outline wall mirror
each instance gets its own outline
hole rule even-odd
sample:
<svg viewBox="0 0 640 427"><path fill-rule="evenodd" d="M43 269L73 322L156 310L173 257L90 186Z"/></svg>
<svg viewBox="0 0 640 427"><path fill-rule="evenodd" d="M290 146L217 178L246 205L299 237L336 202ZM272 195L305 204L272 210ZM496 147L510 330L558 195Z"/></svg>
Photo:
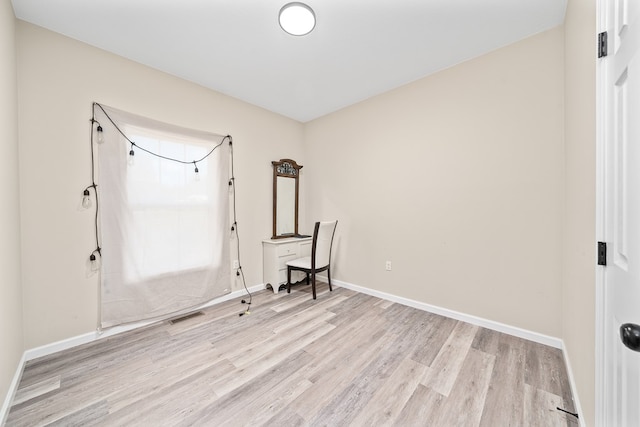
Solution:
<svg viewBox="0 0 640 427"><path fill-rule="evenodd" d="M273 169L273 232L272 239L274 239L298 236L299 173L303 166L290 159L282 159L279 161L272 161Z"/></svg>

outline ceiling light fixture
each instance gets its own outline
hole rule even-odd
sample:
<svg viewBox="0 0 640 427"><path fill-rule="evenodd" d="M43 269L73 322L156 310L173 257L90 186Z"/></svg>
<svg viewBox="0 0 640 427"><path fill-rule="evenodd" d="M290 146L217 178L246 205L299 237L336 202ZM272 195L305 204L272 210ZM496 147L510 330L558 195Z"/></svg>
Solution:
<svg viewBox="0 0 640 427"><path fill-rule="evenodd" d="M282 7L279 13L279 22L282 29L289 34L296 36L302 36L308 34L314 29L316 22L315 13L308 5L298 2L291 2Z"/></svg>

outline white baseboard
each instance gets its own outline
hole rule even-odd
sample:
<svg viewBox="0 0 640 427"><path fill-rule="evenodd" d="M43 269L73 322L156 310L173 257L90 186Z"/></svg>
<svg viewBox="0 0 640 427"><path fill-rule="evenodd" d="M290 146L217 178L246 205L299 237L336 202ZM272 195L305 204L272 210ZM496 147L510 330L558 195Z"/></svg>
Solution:
<svg viewBox="0 0 640 427"><path fill-rule="evenodd" d="M582 410L575 382L568 352L564 344L564 341L562 341L562 349L565 366L568 376L574 404L576 413L578 414L578 420L580 427L587 427L584 419Z"/></svg>
<svg viewBox="0 0 640 427"><path fill-rule="evenodd" d="M342 287L390 301L432 313L462 321L489 329L504 333L560 349L562 349L563 344L561 339L494 321L478 317L406 298L360 286L338 280L332 279L332 283ZM327 277L317 276L326 282Z"/></svg>
<svg viewBox="0 0 640 427"><path fill-rule="evenodd" d="M152 320L116 326L103 330L98 330L66 339L31 349L25 351L24 360L28 361L83 344L108 337L155 323L165 319L156 319ZM204 304L188 310L190 312L209 307L245 295L246 291L241 289L222 296L212 300ZM248 288L250 292L256 292L265 289L265 284L260 284Z"/></svg>
<svg viewBox="0 0 640 427"><path fill-rule="evenodd" d="M0 409L0 426L4 426L12 403L18 387L26 361L24 352L22 357L17 367L12 381L10 385L6 395L2 406Z"/></svg>

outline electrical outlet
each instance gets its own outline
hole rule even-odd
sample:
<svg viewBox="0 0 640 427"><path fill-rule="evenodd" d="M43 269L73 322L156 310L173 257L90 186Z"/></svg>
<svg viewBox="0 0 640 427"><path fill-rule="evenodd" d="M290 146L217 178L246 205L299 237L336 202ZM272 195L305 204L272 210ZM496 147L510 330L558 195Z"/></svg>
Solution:
<svg viewBox="0 0 640 427"><path fill-rule="evenodd" d="M386 271L391 271L392 269L392 265L391 261L386 261L385 267Z"/></svg>
<svg viewBox="0 0 640 427"><path fill-rule="evenodd" d="M239 267L239 262L238 260L234 260L233 263L233 269L238 269Z"/></svg>

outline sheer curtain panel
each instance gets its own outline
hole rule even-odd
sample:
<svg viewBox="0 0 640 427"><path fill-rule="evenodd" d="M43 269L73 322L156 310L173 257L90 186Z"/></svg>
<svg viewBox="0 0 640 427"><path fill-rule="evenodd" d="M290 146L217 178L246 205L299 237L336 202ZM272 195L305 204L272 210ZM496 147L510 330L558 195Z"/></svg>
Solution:
<svg viewBox="0 0 640 427"><path fill-rule="evenodd" d="M102 125L104 142L97 145L97 177L102 260L101 273L101 327L107 327L140 320L166 317L200 305L228 292L230 288L229 161L229 141L224 136L177 127L103 106L104 111L97 106L94 117ZM172 161L165 158L177 159L184 163Z"/></svg>

